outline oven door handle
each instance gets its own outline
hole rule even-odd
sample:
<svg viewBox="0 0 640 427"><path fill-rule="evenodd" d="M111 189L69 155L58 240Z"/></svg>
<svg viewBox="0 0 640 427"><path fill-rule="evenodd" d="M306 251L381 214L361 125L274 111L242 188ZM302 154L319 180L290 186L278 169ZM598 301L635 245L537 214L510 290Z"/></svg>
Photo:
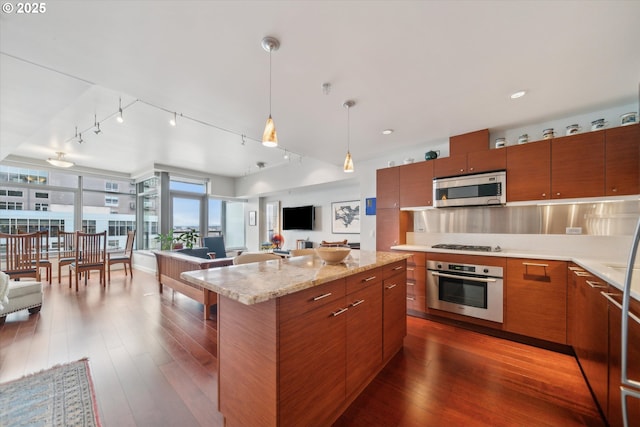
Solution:
<svg viewBox="0 0 640 427"><path fill-rule="evenodd" d="M497 280L498 279L490 278L484 278L476 277L462 276L443 273L432 271L432 275L442 277L457 279L458 279L481 282L485 283L496 282Z"/></svg>

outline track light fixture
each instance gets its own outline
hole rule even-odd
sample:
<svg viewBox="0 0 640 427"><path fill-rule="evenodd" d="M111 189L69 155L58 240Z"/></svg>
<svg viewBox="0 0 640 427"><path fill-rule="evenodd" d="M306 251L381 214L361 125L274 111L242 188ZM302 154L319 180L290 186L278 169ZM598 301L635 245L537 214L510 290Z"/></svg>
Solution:
<svg viewBox="0 0 640 427"><path fill-rule="evenodd" d="M264 37L261 43L262 47L269 53L269 116L267 120L263 134L262 144L267 147L277 147L278 142L275 125L271 115L272 85L272 70L271 53L279 48L280 44L279 40L273 37Z"/></svg>
<svg viewBox="0 0 640 427"><path fill-rule="evenodd" d="M350 120L349 109L355 105L355 101L351 100L348 100L343 103L343 107L347 109L347 152L344 163L343 169L345 173L350 173L354 172L354 165L352 157L350 153Z"/></svg>
<svg viewBox="0 0 640 427"><path fill-rule="evenodd" d="M98 115L94 114L94 128L95 126L94 132L96 135L101 133L100 125L98 121L97 120L97 116Z"/></svg>
<svg viewBox="0 0 640 427"><path fill-rule="evenodd" d="M175 112L174 111L173 116L169 121L169 124L174 127L177 125L177 113Z"/></svg>
<svg viewBox="0 0 640 427"><path fill-rule="evenodd" d="M80 132L78 135L78 141L76 141L80 144L82 144L84 141L82 137L82 133Z"/></svg>
<svg viewBox="0 0 640 427"><path fill-rule="evenodd" d="M65 160L64 157L65 153L61 152L56 152L57 157L53 158L48 158L47 161L50 164L57 167L68 168L72 166L74 166L75 163Z"/></svg>
<svg viewBox="0 0 640 427"><path fill-rule="evenodd" d="M119 98L119 104L118 115L116 119L119 123L123 123L124 122L123 113L121 102L121 98Z"/></svg>

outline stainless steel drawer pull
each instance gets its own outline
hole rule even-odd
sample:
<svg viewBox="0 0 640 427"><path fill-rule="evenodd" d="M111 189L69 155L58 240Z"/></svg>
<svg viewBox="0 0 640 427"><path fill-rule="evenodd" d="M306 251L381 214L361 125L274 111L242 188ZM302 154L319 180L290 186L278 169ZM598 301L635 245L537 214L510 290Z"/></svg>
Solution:
<svg viewBox="0 0 640 427"><path fill-rule="evenodd" d="M415 283L407 282L406 285L409 286L415 286Z"/></svg>
<svg viewBox="0 0 640 427"><path fill-rule="evenodd" d="M415 271L415 268L413 267L407 267L407 271Z"/></svg>
<svg viewBox="0 0 640 427"><path fill-rule="evenodd" d="M362 279L362 282L368 282L372 280L376 279L376 276L372 276L365 279Z"/></svg>
<svg viewBox="0 0 640 427"><path fill-rule="evenodd" d="M404 266L396 266L398 267L394 267L393 270L400 270L404 268Z"/></svg>
<svg viewBox="0 0 640 427"><path fill-rule="evenodd" d="M365 302L365 300L363 299L361 300L359 300L354 302L349 306L354 307L355 307Z"/></svg>
<svg viewBox="0 0 640 427"><path fill-rule="evenodd" d="M335 317L336 317L342 314L348 310L348 308L342 308L334 312L332 312L332 316Z"/></svg>
<svg viewBox="0 0 640 427"><path fill-rule="evenodd" d="M496 279L490 278L483 278L475 277L461 276L443 273L436 272L432 272L432 276L437 276L449 278L458 279L469 281L481 282L488 283L492 282L496 282Z"/></svg>
<svg viewBox="0 0 640 427"><path fill-rule="evenodd" d="M396 284L392 284L388 286L386 286L386 289L392 289L396 287L398 285Z"/></svg>
<svg viewBox="0 0 640 427"><path fill-rule="evenodd" d="M592 288L607 288L607 286L605 285L600 284L600 283L587 280L586 279L586 283Z"/></svg>
<svg viewBox="0 0 640 427"><path fill-rule="evenodd" d="M325 293L327 294L320 295L313 298L313 301L317 301L330 296L333 294L331 293Z"/></svg>
<svg viewBox="0 0 640 427"><path fill-rule="evenodd" d="M587 272L581 271L575 271L574 274L579 277L584 277L591 276L591 274Z"/></svg>
<svg viewBox="0 0 640 427"><path fill-rule="evenodd" d="M414 301L415 301L415 297L407 297L407 300Z"/></svg>
<svg viewBox="0 0 640 427"><path fill-rule="evenodd" d="M526 266L544 267L549 267L549 264L533 263L525 262L521 263Z"/></svg>
<svg viewBox="0 0 640 427"><path fill-rule="evenodd" d="M601 292L602 295L609 301L617 307L622 310L622 305L612 298L611 296L616 294ZM634 314L630 312L628 314L630 318L634 320L636 323L640 324L640 318Z"/></svg>

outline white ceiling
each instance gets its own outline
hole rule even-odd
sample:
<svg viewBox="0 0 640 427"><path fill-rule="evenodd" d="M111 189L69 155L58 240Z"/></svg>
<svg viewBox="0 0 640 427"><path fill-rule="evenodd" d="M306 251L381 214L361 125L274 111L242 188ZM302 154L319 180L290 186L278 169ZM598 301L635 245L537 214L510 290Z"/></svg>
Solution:
<svg viewBox="0 0 640 427"><path fill-rule="evenodd" d="M351 151L356 162L381 156L405 147L445 140L450 136L484 128L504 128L637 101L640 78L640 1L88 1L51 1L46 1L46 12L38 15L0 13L0 161L10 155L44 160L60 150L80 166L134 174L160 164L234 177L256 172L256 161L265 161L268 168L284 164L283 151L264 148L258 143L269 111L269 55L259 44L265 35L277 36L282 47L272 54L272 110L281 147L298 154L341 166L346 151L347 113L341 104L349 98L357 101L351 112ZM179 117L175 129L167 124L171 115L163 109L194 118L200 123ZM510 92L526 88L528 95L516 101L508 99ZM115 122L120 97L124 108L125 124ZM93 133L94 112L103 131L99 136ZM79 145L74 137L76 125L86 142ZM332 85L328 95L320 89L325 81ZM380 134L384 128L396 129L390 137Z"/></svg>

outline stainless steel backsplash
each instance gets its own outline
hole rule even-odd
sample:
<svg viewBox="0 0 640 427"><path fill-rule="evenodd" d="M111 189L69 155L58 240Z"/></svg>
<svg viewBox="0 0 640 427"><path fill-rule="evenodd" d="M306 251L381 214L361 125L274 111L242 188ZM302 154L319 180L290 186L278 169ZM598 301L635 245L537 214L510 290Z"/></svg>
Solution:
<svg viewBox="0 0 640 427"><path fill-rule="evenodd" d="M581 227L581 234L603 236L627 236L633 234L640 214L640 200L635 200L526 206L480 207L437 209L431 209L413 212L414 232L419 233L493 233L516 234L567 234L567 227Z"/></svg>

